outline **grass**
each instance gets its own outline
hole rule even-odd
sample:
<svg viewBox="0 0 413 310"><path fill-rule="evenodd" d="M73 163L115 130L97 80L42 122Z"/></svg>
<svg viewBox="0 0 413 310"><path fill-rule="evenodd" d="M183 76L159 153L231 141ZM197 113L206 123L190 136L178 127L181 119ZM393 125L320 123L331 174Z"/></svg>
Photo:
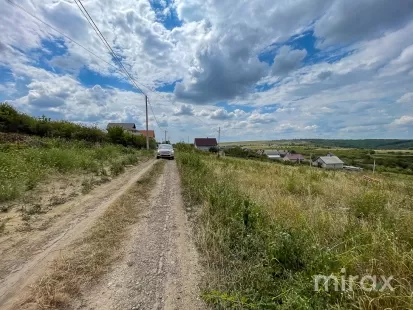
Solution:
<svg viewBox="0 0 413 310"><path fill-rule="evenodd" d="M351 165L361 167L367 170L372 170L375 161L376 165L376 171L403 174L408 174L413 175L413 150L403 149L397 150L385 149L361 148L369 146L385 147L390 142L397 142L397 140L316 140L299 140L295 141L285 140L277 141L251 141L235 143L223 143L223 145L234 146L241 145L253 150L244 152L238 156L236 149L230 149L225 153L229 156L241 157L260 157L252 153L256 150L268 149L275 150L273 149L292 151L304 155L306 159L310 159L314 160L320 156L326 156L330 151L344 161L346 165ZM406 140L408 144L398 143L399 148L405 145L406 149L413 140ZM344 147L340 147L341 143L335 144L335 142L342 142ZM324 143L314 143L322 141ZM355 148L359 144L360 148ZM398 141L403 143L403 140Z"/></svg>
<svg viewBox="0 0 413 310"><path fill-rule="evenodd" d="M123 172L126 165L136 164L143 157L150 157L152 153L145 151L129 148L123 146L110 144L100 144L90 143L83 141L69 141L61 139L51 138L43 138L29 137L25 136L24 142L12 143L14 142L6 142L0 143L0 202L6 202L20 197L23 193L36 187L38 183L45 180L49 175L56 174L82 173L107 176L106 166L110 167L111 175L115 176Z"/></svg>
<svg viewBox="0 0 413 310"><path fill-rule="evenodd" d="M180 152L177 157L187 203L200 206L197 219L196 232L197 243L209 271L205 280L203 298L217 309L413 309L413 210L412 179L375 175L382 181L378 184L371 184L365 181L357 174L317 169L304 166L298 167L278 165L271 163L230 158L220 158L188 152ZM322 285L318 291L314 291L314 276L319 275L337 275L340 279L342 267L347 275L378 275L393 276L392 284L395 290L365 292L359 285L353 291L335 292L331 283L328 291Z"/></svg>
<svg viewBox="0 0 413 310"><path fill-rule="evenodd" d="M53 264L52 270L32 287L32 297L26 302L35 303L40 309L59 308L67 308L70 299L80 295L82 288L89 286L97 280L117 258L117 254L122 245L122 241L127 234L128 228L139 220L142 204L147 203L151 190L162 171L164 162L157 162L151 171L147 172L143 178L107 209L102 217L98 219L87 235L74 244L60 257Z"/></svg>

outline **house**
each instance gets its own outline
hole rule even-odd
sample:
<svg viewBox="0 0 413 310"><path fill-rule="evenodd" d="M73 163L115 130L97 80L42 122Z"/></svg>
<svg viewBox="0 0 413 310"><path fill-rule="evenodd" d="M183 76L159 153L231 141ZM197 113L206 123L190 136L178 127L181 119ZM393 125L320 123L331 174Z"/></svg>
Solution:
<svg viewBox="0 0 413 310"><path fill-rule="evenodd" d="M141 135L141 133L140 132L136 130L136 125L133 123L110 123L107 125L107 129L116 127L120 127L124 129L123 130L131 133L137 135Z"/></svg>
<svg viewBox="0 0 413 310"><path fill-rule="evenodd" d="M265 150L264 149L263 154L268 155L266 156L270 159L276 160L281 159L281 155L280 155L279 151L275 150Z"/></svg>
<svg viewBox="0 0 413 310"><path fill-rule="evenodd" d="M194 147L197 149L207 151L212 147L216 147L218 146L217 141L215 138L195 138L194 141Z"/></svg>
<svg viewBox="0 0 413 310"><path fill-rule="evenodd" d="M148 130L148 134L149 138L155 139L155 131L153 130ZM138 132L146 137L146 130L137 130Z"/></svg>
<svg viewBox="0 0 413 310"><path fill-rule="evenodd" d="M289 153L285 155L283 159L284 161L295 162L299 163L304 161L305 158L300 154L295 154Z"/></svg>
<svg viewBox="0 0 413 310"><path fill-rule="evenodd" d="M285 157L288 153L287 151L283 150L263 150L263 153L269 157L271 159L281 159Z"/></svg>
<svg viewBox="0 0 413 310"><path fill-rule="evenodd" d="M319 157L313 162L313 166L316 166L328 169L343 169L344 162L341 160L336 156L321 156L323 157Z"/></svg>

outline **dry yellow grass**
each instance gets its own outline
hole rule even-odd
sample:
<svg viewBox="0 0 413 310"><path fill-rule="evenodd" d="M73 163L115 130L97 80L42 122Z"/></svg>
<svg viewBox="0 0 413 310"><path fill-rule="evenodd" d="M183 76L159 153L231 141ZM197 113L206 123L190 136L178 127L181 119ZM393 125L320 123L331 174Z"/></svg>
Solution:
<svg viewBox="0 0 413 310"><path fill-rule="evenodd" d="M374 175L380 183L364 181L360 174L324 170L305 166L295 167L265 162L228 158L218 160L214 157L186 154L179 159L185 186L190 195L205 203L198 219L200 227L198 234L199 245L212 272L205 287L205 299L222 308L250 309L413 309L413 206L412 179L406 177ZM358 286L351 291L314 290L314 276L319 274L328 276L332 274L340 277L341 268L346 268L346 275L359 275L394 276L392 283L395 290L365 292Z"/></svg>

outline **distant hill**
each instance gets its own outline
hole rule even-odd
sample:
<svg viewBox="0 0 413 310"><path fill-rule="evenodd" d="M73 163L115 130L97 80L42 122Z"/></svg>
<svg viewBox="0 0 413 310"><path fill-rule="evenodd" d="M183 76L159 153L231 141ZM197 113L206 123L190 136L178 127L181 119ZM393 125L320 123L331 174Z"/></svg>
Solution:
<svg viewBox="0 0 413 310"><path fill-rule="evenodd" d="M326 148L347 148L370 149L397 150L413 150L413 140L393 139L322 139L285 139L281 140L251 141L226 142L222 142L221 145L243 146L258 147L262 147L266 148L271 147L278 147L282 148L285 147L302 146Z"/></svg>
<svg viewBox="0 0 413 310"><path fill-rule="evenodd" d="M304 139L301 141L306 141L316 146L327 147L357 148L376 149L393 149L397 150L408 149L413 149L413 140L386 139L371 139L349 140L343 140L339 139L335 140L325 139Z"/></svg>

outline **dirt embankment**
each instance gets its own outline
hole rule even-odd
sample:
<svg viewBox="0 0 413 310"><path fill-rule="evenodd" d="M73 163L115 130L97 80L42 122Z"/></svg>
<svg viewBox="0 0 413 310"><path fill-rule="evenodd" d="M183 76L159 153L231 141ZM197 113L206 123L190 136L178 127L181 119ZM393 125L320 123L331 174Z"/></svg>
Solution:
<svg viewBox="0 0 413 310"><path fill-rule="evenodd" d="M17 299L21 298L26 288L36 279L44 273L48 265L59 255L59 251L63 249L79 237L92 226L96 219L100 217L109 205L122 195L133 184L152 167L154 161L150 160L128 170L124 174L113 180L96 188L86 195L77 198L61 206L62 211L45 230L33 230L19 235L18 241L11 236L2 240L0 244L0 309L11 309Z"/></svg>

